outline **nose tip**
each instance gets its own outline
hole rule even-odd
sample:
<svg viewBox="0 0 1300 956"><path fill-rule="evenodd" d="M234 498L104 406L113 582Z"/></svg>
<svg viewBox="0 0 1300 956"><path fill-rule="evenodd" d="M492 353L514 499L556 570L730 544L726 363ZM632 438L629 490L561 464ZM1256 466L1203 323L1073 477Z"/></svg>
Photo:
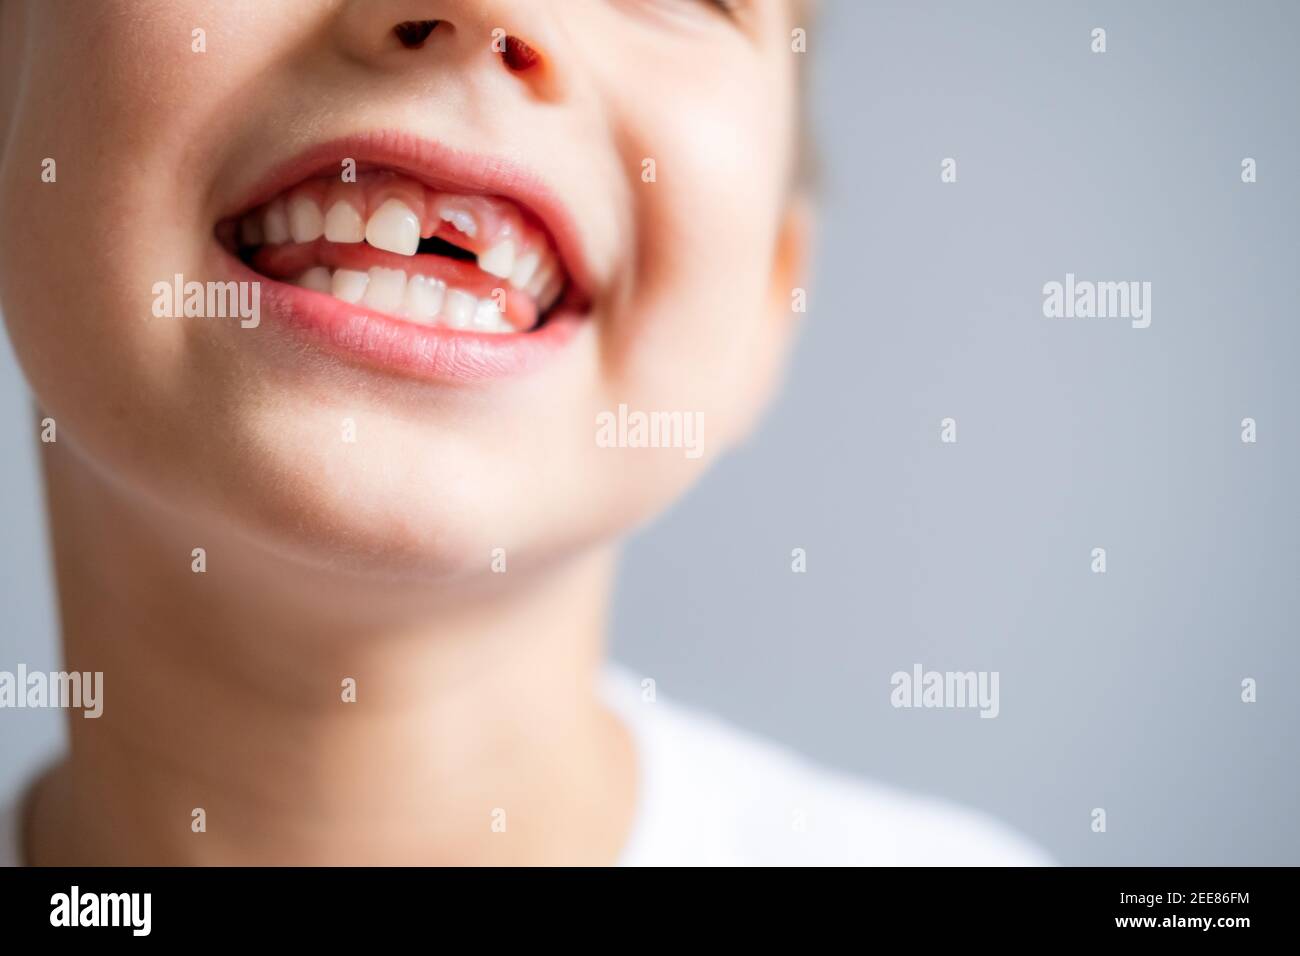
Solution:
<svg viewBox="0 0 1300 956"><path fill-rule="evenodd" d="M556 58L560 32L538 7L527 4L508 4L500 0L354 0L340 9L338 43L351 59L390 74L476 69L510 77L537 98L550 101L562 96L561 69L563 57Z"/></svg>
<svg viewBox="0 0 1300 956"><path fill-rule="evenodd" d="M541 65L542 57L536 48L518 36L506 34L494 43L494 50L499 52L506 68L514 72L521 73ZM442 21L438 20L407 20L394 26L393 31L403 48L417 50L423 47L425 42Z"/></svg>

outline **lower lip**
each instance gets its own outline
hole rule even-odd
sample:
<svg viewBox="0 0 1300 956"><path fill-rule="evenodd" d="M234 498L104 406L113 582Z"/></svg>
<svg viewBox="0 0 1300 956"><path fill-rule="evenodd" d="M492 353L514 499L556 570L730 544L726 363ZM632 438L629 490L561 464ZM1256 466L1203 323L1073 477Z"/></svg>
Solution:
<svg viewBox="0 0 1300 956"><path fill-rule="evenodd" d="M248 268L243 262L225 252L240 281L259 282L261 317L269 317L274 325L306 339L328 351L378 369L444 383L478 382L522 375L540 366L564 349L587 319L559 306L540 327L527 333L476 333L435 326L418 325L339 300L332 296L271 279Z"/></svg>

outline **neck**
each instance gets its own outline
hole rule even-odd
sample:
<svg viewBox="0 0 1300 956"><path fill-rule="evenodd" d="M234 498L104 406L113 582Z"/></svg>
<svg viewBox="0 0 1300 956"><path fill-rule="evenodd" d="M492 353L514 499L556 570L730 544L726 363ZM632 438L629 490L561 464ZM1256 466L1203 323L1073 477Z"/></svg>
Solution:
<svg viewBox="0 0 1300 956"><path fill-rule="evenodd" d="M202 526L121 489L62 443L43 447L67 670L103 672L103 714L95 720L70 711L70 753L34 788L26 821L28 861L43 864L401 864L610 863L616 859L630 825L635 761L627 734L599 700L597 679L613 560L608 552L578 555L540 572L508 570L497 587L420 588L301 566L217 528ZM190 552L205 543L207 568L195 574Z"/></svg>

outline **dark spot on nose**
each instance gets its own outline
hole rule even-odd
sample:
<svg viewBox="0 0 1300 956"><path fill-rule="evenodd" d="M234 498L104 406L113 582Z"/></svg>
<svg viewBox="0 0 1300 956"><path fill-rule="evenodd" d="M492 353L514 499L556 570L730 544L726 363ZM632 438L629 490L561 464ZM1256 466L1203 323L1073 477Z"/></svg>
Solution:
<svg viewBox="0 0 1300 956"><path fill-rule="evenodd" d="M526 42L514 36L506 36L503 58L509 69L519 72L526 70L538 63L540 59L540 54Z"/></svg>
<svg viewBox="0 0 1300 956"><path fill-rule="evenodd" d="M436 20L422 20L420 21L405 21L396 25L393 31L404 47L411 49L419 49L428 37L438 25L440 21Z"/></svg>

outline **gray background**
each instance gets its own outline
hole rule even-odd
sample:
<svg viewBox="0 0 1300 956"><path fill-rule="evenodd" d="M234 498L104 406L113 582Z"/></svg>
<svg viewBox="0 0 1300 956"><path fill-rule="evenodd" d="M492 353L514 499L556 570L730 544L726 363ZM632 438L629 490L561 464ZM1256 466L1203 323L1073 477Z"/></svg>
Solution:
<svg viewBox="0 0 1300 956"><path fill-rule="evenodd" d="M1300 3L939 3L830 1L810 39L824 179L818 274L788 387L761 432L628 550L616 605L615 654L670 696L701 704L835 766L971 804L1012 823L1066 864L1300 864L1296 615L1300 512L1297 508L1297 191ZM7 348L0 357L1 670L57 664L48 564L27 395ZM888 677L917 663L936 670L999 670L1002 715L983 721L973 711L892 709ZM1041 286L1069 271L1089 280L1150 280L1154 321L1143 331L1122 320L1043 318ZM5 717L0 790L8 789L61 734L57 713L12 711ZM1259 444L1242 444L1239 422L1248 415L1259 421ZM957 419L958 444L939 443L939 419ZM958 183L939 183L942 158L958 159ZM1108 574L1090 573L1090 550L1107 548ZM1241 678L1258 680L1258 703L1240 702ZM1089 52L1094 26L1107 28L1108 53ZM1258 183L1240 182L1242 157L1258 160ZM1108 833L1090 832L1091 808L1107 809ZM790 573L793 547L808 550L808 573Z"/></svg>

